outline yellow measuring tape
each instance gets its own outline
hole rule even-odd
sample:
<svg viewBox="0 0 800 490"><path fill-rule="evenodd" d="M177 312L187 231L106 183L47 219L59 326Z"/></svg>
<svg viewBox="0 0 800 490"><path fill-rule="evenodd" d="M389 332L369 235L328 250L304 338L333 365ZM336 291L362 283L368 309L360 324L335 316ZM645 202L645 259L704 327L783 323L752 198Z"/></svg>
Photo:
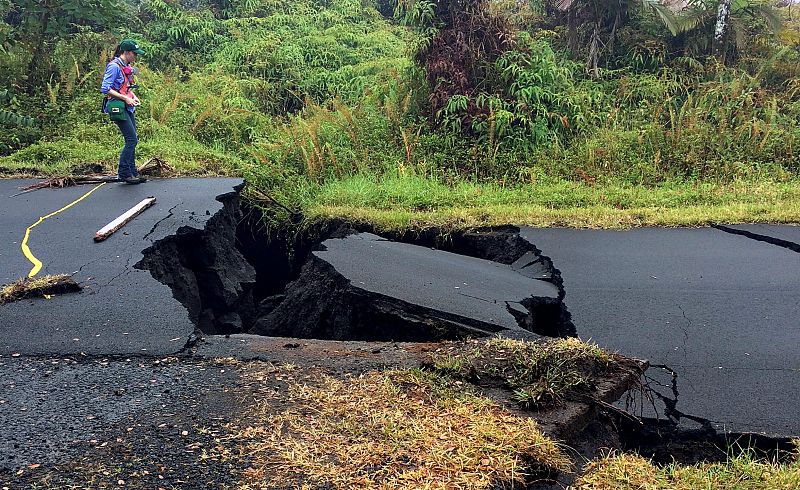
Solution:
<svg viewBox="0 0 800 490"><path fill-rule="evenodd" d="M47 219L56 215L70 208L83 200L105 184L106 183L102 183L92 189L79 198L58 210L40 218L33 224L27 228L21 245L22 251L25 256L33 265L33 267L27 276L30 278L34 277L41 269L43 264L32 253L27 243L32 229Z"/></svg>

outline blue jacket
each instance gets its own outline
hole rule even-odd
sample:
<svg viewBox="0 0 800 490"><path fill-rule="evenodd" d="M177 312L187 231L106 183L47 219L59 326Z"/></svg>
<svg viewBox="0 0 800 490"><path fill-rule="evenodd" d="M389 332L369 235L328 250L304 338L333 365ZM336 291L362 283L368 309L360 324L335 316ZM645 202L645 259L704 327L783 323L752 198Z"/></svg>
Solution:
<svg viewBox="0 0 800 490"><path fill-rule="evenodd" d="M101 92L106 95L110 89L113 89L119 91L124 82L124 76L120 67L119 62L123 65L128 65L125 61L120 58L116 58L107 65L101 86ZM135 111L135 107L130 105L126 105L127 110L132 113ZM106 102L107 104L107 98L103 104L102 112L107 113Z"/></svg>

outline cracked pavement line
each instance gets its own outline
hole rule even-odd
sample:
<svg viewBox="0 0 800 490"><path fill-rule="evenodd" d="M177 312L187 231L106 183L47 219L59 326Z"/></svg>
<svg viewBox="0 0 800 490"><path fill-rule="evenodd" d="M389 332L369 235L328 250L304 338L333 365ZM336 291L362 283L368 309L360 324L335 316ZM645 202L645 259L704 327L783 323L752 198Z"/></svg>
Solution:
<svg viewBox="0 0 800 490"><path fill-rule="evenodd" d="M174 212L177 207L184 203L181 201L174 206L168 210L168 215L161 219L156 222L149 231L143 238L143 240L147 240L155 231L159 225L168 219L174 216Z"/></svg>
<svg viewBox="0 0 800 490"><path fill-rule="evenodd" d="M74 274L76 274L82 272L84 268L94 264L105 259L105 257L100 257L82 265L80 267Z"/></svg>
<svg viewBox="0 0 800 490"><path fill-rule="evenodd" d="M29 247L28 242L32 229L40 224L47 219L67 210L87 198L94 192L105 185L107 183L101 183L77 199L57 210L49 214L39 218L37 221L26 229L21 246L22 251L26 258L34 265L28 274L28 277L34 277L39 273L43 266L42 262L34 256Z"/></svg>
<svg viewBox="0 0 800 490"><path fill-rule="evenodd" d="M670 386L665 385L653 377L645 375L646 385L649 392L661 401L664 405L664 415L673 422L678 423L682 418L696 422L704 427L711 428L712 424L718 421L685 413L681 411L677 408L679 397L678 384L679 376L678 372L666 365L660 364L655 364L650 366L656 368L660 368L671 376L671 381ZM671 397L662 393L652 387L651 383L658 385L660 387L668 389L673 393Z"/></svg>
<svg viewBox="0 0 800 490"><path fill-rule="evenodd" d="M688 358L687 346L690 336L689 331L692 327L692 322L687 316L685 311L679 303L677 305L683 317L687 323L685 327L678 324L678 328L683 332L683 347L684 361Z"/></svg>
<svg viewBox="0 0 800 490"><path fill-rule="evenodd" d="M156 230L160 224L174 216L174 212L176 208L183 204L183 200L168 210L168 215L157 221L143 238L143 240L147 240ZM111 278L103 287L108 287L113 282L121 277L130 273L131 271L131 262L133 258L133 254L130 252L126 260L126 264L123 271Z"/></svg>
<svg viewBox="0 0 800 490"><path fill-rule="evenodd" d="M126 260L126 264L122 272L116 275L107 282L103 287L107 287L113 282L122 276L131 273L130 267L132 266L130 265L133 255L130 251Z"/></svg>
<svg viewBox="0 0 800 490"><path fill-rule="evenodd" d="M767 235L764 235L745 230L733 228L723 225L712 225L712 227L720 231L731 234L743 236L750 239L767 243L788 249L798 253L800 253L800 243L798 243Z"/></svg>

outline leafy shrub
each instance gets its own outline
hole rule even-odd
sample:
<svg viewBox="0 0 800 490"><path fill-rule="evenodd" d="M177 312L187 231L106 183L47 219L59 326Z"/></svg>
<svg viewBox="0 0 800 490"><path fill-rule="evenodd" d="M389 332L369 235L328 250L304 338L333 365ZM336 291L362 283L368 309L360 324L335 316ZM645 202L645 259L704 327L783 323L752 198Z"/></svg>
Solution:
<svg viewBox="0 0 800 490"><path fill-rule="evenodd" d="M676 180L789 179L800 172L796 155L800 56L790 36L784 48L768 35L738 51L735 62L726 66L686 48L690 32L674 38L656 12L631 0L597 66L586 69L587 52L574 50L574 40L592 32L573 32L560 13L548 10L548 2L522 7L512 0L461 0L449 3L426 0L299 0L293 3L276 0L146 0L126 3L124 23L116 16L104 26L94 21L71 23L63 35L46 39L47 59L40 67L47 75L29 93L26 78L37 43L22 30L19 14L10 7L20 2L0 1L0 87L14 89L15 97L0 100L0 149L2 166L63 172L87 162L100 162L113 169L121 142L116 130L99 111L98 84L114 44L123 36L139 38L149 54L140 60L139 158L164 157L182 173L245 174L264 185L295 187L277 192L298 203L313 188L352 175L418 176L455 188L465 181L485 181L495 186L529 185L554 176L588 184L606 180L648 186ZM432 190L421 184L413 206L438 206ZM612 34L614 15L603 18L603 36Z"/></svg>

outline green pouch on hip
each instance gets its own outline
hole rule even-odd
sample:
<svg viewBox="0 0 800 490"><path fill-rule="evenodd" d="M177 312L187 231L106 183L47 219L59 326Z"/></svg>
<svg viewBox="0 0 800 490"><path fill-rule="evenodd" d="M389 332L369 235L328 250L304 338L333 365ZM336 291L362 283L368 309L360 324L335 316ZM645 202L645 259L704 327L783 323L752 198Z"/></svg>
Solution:
<svg viewBox="0 0 800 490"><path fill-rule="evenodd" d="M109 116L112 121L123 121L128 120L128 115L125 102L119 99L110 99L107 104L107 109Z"/></svg>

